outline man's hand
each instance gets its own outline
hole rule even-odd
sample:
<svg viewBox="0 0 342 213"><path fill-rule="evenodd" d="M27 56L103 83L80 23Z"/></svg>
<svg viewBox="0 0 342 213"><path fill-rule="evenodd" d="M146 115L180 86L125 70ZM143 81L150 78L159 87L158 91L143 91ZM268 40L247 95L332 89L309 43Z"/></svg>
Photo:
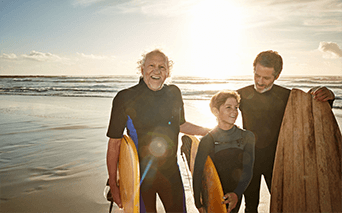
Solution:
<svg viewBox="0 0 342 213"><path fill-rule="evenodd" d="M234 193L233 192L225 194L223 198L225 200L221 203L224 204L230 204L228 205L228 209L227 213L229 213L235 208L238 201L238 196Z"/></svg>
<svg viewBox="0 0 342 213"><path fill-rule="evenodd" d="M122 208L122 204L120 195L120 191L119 186L117 186L116 182L113 184L110 183L110 188L112 196L114 201L118 206L120 208Z"/></svg>
<svg viewBox="0 0 342 213"><path fill-rule="evenodd" d="M310 89L308 93L312 94L315 100L322 101L324 101L333 100L335 97L334 93L332 91L325 87L315 87L311 89Z"/></svg>

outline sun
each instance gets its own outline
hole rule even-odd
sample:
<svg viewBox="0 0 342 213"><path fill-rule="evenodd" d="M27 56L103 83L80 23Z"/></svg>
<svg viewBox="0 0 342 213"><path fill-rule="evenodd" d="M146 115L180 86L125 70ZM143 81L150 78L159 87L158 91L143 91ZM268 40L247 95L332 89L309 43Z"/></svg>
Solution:
<svg viewBox="0 0 342 213"><path fill-rule="evenodd" d="M191 59L196 75L206 77L218 78L225 76L238 75L235 70L238 68L239 54L236 54L242 39L241 31L242 10L231 2L226 0L203 0L192 8L191 37Z"/></svg>

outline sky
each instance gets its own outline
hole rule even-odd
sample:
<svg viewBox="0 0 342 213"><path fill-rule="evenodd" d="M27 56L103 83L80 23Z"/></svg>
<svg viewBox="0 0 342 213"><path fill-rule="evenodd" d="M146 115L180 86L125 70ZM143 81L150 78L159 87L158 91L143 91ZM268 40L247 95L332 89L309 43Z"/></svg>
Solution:
<svg viewBox="0 0 342 213"><path fill-rule="evenodd" d="M292 75L303 76L342 75L342 0L143 0L0 0L0 75L138 75L137 61L141 59L141 55L156 48L162 49L174 63L171 76L194 76L220 78L253 74L253 61L259 52L267 50L277 51L283 58L284 64L282 75Z"/></svg>

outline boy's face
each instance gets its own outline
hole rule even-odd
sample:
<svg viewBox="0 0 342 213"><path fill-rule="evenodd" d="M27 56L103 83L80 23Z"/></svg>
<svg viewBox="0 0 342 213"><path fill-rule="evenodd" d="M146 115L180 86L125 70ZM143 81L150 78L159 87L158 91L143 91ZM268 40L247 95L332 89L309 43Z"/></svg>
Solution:
<svg viewBox="0 0 342 213"><path fill-rule="evenodd" d="M215 113L218 120L219 126L222 129L230 129L234 124L236 120L238 115L238 111L239 105L236 99L232 97L230 98L228 98L225 103L221 105L219 110L217 110L217 113Z"/></svg>

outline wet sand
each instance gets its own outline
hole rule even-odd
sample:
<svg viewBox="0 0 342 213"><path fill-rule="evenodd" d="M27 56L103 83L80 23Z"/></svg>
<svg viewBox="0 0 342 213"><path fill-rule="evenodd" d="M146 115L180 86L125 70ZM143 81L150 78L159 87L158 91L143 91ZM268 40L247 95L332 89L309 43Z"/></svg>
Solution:
<svg viewBox="0 0 342 213"><path fill-rule="evenodd" d="M59 97L25 96L8 96L0 95L0 174L0 212L108 212L109 204L102 194L107 179L106 160L107 139L106 134L112 99L104 98L81 98ZM192 101L185 101L186 119L191 122L212 128L216 121L210 113L208 106L208 101ZM188 212L197 212L193 202L191 187L191 178L180 156L179 162L186 192ZM261 203L259 207L260 212L268 212L269 204L269 194L264 184L261 193ZM341 110L333 110L341 128L342 120ZM158 212L164 212L161 203L157 203ZM112 212L123 212L115 207Z"/></svg>

